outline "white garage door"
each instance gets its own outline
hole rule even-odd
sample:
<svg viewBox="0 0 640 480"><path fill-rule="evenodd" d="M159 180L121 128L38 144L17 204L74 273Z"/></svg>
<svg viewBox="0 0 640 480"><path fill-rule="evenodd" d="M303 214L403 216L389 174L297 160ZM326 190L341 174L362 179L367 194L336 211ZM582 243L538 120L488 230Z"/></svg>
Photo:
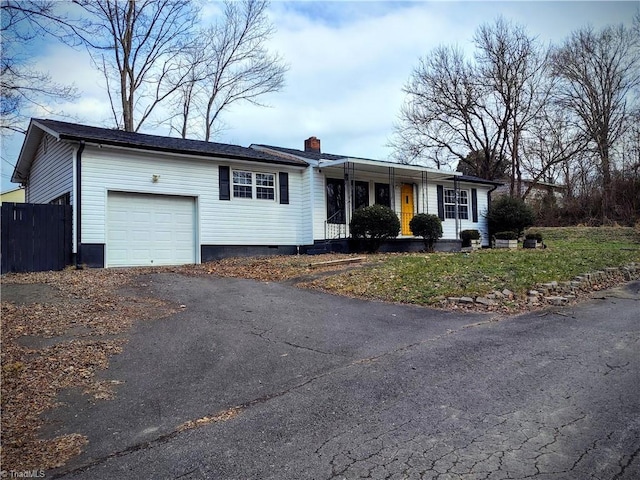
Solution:
<svg viewBox="0 0 640 480"><path fill-rule="evenodd" d="M128 266L173 265L196 263L195 248L195 203L193 198L186 197L108 192L108 217L106 246L107 266Z"/></svg>

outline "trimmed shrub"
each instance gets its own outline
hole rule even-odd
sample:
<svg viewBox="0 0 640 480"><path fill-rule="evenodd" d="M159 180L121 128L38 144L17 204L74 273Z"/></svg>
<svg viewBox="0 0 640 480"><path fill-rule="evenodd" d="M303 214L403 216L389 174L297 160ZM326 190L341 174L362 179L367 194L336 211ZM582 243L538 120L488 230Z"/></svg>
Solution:
<svg viewBox="0 0 640 480"><path fill-rule="evenodd" d="M388 207L381 205L373 205L360 208L354 212L350 225L351 235L355 238L361 238L365 240L365 245L368 252L373 253L378 250L383 240L390 238L395 238L399 234L401 226L397 215Z"/></svg>
<svg viewBox="0 0 640 480"><path fill-rule="evenodd" d="M487 214L487 219L491 233L499 232L512 231L520 234L526 228L533 225L535 218L533 210L520 199L507 196L502 196L494 200L491 204Z"/></svg>
<svg viewBox="0 0 640 480"><path fill-rule="evenodd" d="M471 247L471 240L480 240L481 236L479 231L475 229L470 229L468 230L462 230L460 233L460 237L462 241L462 247Z"/></svg>
<svg viewBox="0 0 640 480"><path fill-rule="evenodd" d="M502 240L516 240L518 239L518 235L516 232L512 231L502 231L504 232L499 232L494 235L495 239Z"/></svg>
<svg viewBox="0 0 640 480"><path fill-rule="evenodd" d="M542 242L543 240L542 234L538 232L530 232L525 235L525 239L528 240L535 240L538 242Z"/></svg>
<svg viewBox="0 0 640 480"><path fill-rule="evenodd" d="M431 252L433 251L434 245L437 240L442 237L443 233L441 220L437 215L427 214L418 214L412 218L409 224L410 229L413 235L423 237L426 251Z"/></svg>

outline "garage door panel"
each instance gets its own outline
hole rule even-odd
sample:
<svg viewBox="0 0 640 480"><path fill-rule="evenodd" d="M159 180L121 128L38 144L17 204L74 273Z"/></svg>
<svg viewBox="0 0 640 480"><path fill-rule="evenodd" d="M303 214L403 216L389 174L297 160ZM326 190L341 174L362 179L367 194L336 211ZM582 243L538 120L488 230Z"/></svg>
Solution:
<svg viewBox="0 0 640 480"><path fill-rule="evenodd" d="M108 196L107 255L107 266L168 265L195 263L196 259L195 238L195 202L193 198L185 197L110 192Z"/></svg>

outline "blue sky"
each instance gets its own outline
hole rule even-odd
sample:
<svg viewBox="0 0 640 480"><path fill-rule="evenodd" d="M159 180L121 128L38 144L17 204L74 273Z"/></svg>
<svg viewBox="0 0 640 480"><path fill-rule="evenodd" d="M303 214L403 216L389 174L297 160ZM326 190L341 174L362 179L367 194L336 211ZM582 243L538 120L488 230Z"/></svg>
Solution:
<svg viewBox="0 0 640 480"><path fill-rule="evenodd" d="M387 159L391 153L387 144L404 97L402 89L418 59L440 44L456 44L471 51L471 40L475 30L480 24L494 21L498 15L526 26L529 32L545 43L559 43L577 28L589 24L597 28L610 23L630 23L639 6L638 1L616 2L473 2L379 1L329 2L307 1L288 2L274 1L270 8L270 16L278 31L268 46L282 55L290 66L284 90L266 97L269 109L246 105L233 107L224 117L227 128L214 140L247 146L253 142L302 149L304 139L314 135L320 138L324 152L380 159ZM58 107L81 123L110 127L110 110L102 79L92 67L86 52L47 42L33 59L36 66L49 72L52 78L60 83L74 82L82 94L78 100ZM9 179L23 139L20 134L2 142L2 192L17 187ZM217 14L219 3L206 3L203 20ZM145 132L163 135L169 132L160 128ZM33 116L44 115L36 111Z"/></svg>

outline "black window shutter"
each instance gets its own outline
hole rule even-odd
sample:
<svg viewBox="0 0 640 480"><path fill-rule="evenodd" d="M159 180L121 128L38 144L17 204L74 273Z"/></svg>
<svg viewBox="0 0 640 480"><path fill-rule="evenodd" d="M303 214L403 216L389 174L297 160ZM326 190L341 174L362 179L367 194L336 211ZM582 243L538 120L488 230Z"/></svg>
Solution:
<svg viewBox="0 0 640 480"><path fill-rule="evenodd" d="M219 166L219 200L230 200L230 167L226 166Z"/></svg>
<svg viewBox="0 0 640 480"><path fill-rule="evenodd" d="M472 221L476 223L478 222L478 218L477 199L477 189L473 188L471 191L472 214Z"/></svg>
<svg viewBox="0 0 640 480"><path fill-rule="evenodd" d="M288 177L288 173L284 172L279 172L279 182L280 204L289 204L289 192Z"/></svg>
<svg viewBox="0 0 640 480"><path fill-rule="evenodd" d="M444 189L442 185L437 185L437 195L438 213L438 217L443 221L445 220L444 209Z"/></svg>

